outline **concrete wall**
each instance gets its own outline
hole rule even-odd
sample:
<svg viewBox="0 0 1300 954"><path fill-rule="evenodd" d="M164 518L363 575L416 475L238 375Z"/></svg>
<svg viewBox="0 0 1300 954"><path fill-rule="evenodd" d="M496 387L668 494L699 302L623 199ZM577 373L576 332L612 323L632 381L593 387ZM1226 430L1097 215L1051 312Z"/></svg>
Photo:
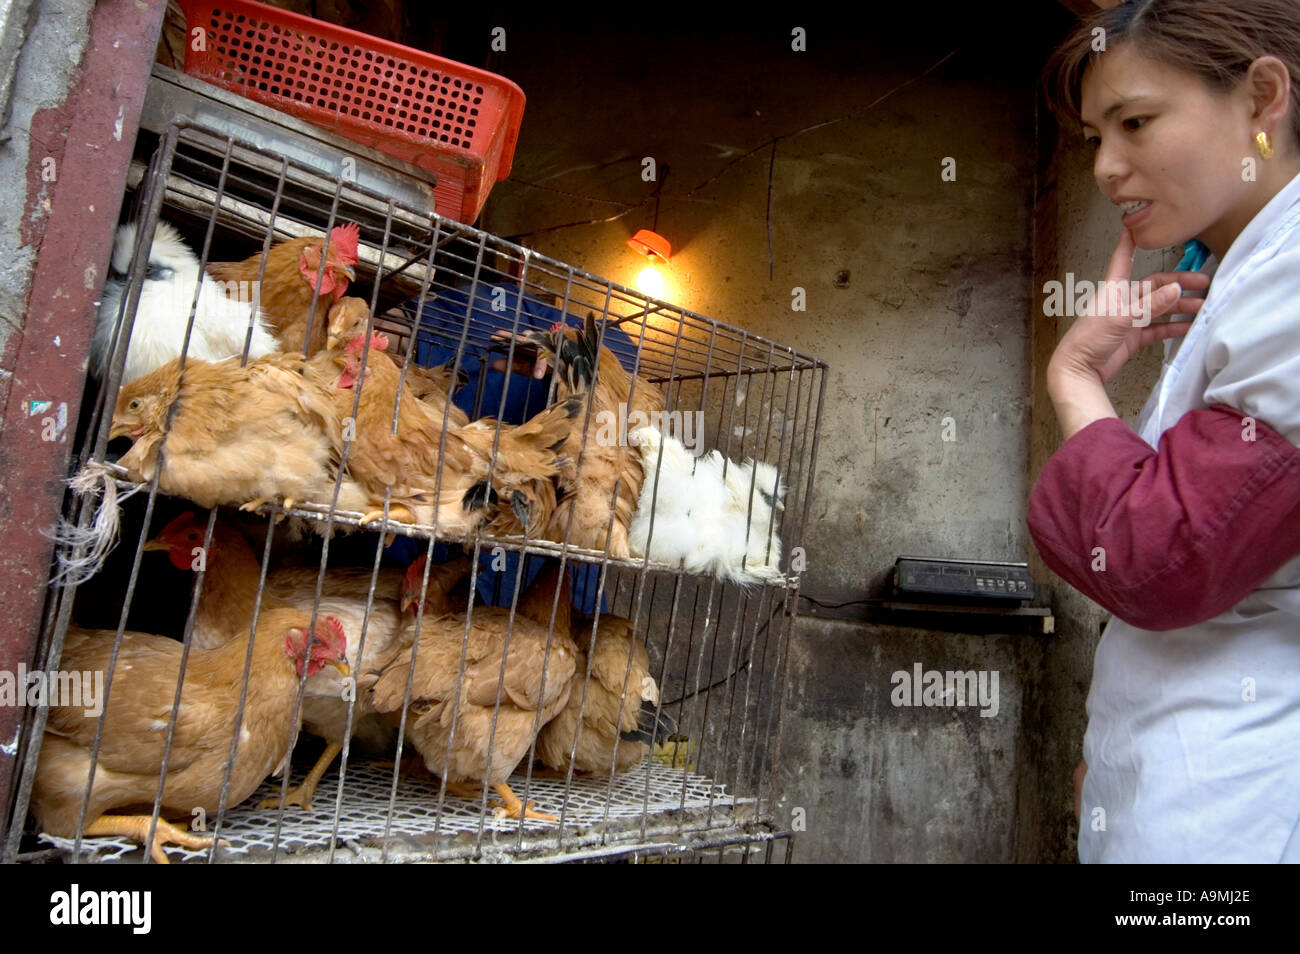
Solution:
<svg viewBox="0 0 1300 954"><path fill-rule="evenodd" d="M0 190L0 297L0 412L7 401L37 250L26 238L33 229L39 231L37 222L28 220L49 213L48 195L31 204L24 184L29 183L29 152L34 155L62 154L62 144L33 141L32 118L42 111L62 104L89 37L88 21L93 2L87 1L54 5L36 3L32 0L0 0L0 181L9 185Z"/></svg>

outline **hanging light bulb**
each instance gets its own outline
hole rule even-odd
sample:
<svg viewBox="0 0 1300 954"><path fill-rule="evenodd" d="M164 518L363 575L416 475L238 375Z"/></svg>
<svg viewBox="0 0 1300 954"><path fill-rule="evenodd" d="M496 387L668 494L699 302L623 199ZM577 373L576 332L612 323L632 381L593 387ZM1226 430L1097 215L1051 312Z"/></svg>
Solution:
<svg viewBox="0 0 1300 954"><path fill-rule="evenodd" d="M663 298L665 286L665 279L654 264L649 264L638 274L636 286L641 293L649 297L658 298Z"/></svg>
<svg viewBox="0 0 1300 954"><path fill-rule="evenodd" d="M657 259L667 263L671 256L671 246L668 240L656 232L649 229L639 229L627 242L628 246L638 253L651 259L652 263Z"/></svg>
<svg viewBox="0 0 1300 954"><path fill-rule="evenodd" d="M648 260L638 275L636 283L637 289L646 296L661 299L665 298L666 280L657 265L668 265L672 250L671 245L667 239L657 232L660 200L660 193L668 173L668 168L665 164L661 168L662 176L658 181L654 194L654 221L651 229L640 229L626 241L630 248Z"/></svg>
<svg viewBox="0 0 1300 954"><path fill-rule="evenodd" d="M626 241L629 247L649 260L637 276L636 287L641 293L653 298L663 298L666 285L665 279L657 266L661 264L667 264L671 254L671 246L667 239L652 230L642 229Z"/></svg>

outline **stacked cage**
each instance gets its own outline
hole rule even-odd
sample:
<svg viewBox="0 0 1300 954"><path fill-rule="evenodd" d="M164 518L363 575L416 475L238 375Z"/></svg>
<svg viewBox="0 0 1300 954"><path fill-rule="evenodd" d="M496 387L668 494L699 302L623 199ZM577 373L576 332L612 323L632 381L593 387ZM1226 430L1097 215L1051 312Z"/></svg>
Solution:
<svg viewBox="0 0 1300 954"><path fill-rule="evenodd" d="M437 214L419 200L423 182L312 143L313 160L194 117L163 122L142 140L122 219L138 225L107 332L103 374L88 376L75 469L37 664L48 673L102 671L105 693L71 730L59 707L32 708L20 739L22 773L4 850L7 859L132 859L161 832L153 861L655 860L745 862L789 859L790 837L774 819L782 703L825 380L825 364L788 347L644 295ZM293 239L317 245L289 276L309 288L306 333L276 354L250 357L254 321L223 369L216 405L203 390L210 363L190 354L202 302L194 289L180 358L159 370L128 380L150 282L163 280L149 242L159 221L175 226L209 275L225 274L211 264L261 255L252 279L236 290L256 316L271 299L270 251ZM247 493L249 468L266 478L256 428L270 381L293 392L291 413L312 421L328 458L301 466L278 492ZM202 695L221 654L235 678L225 696ZM342 251L348 287L330 290L327 274ZM275 695L277 719L254 723L268 694ZM374 170L396 177L390 189L374 186ZM217 769L193 782L204 758ZM303 494L312 467L325 475ZM131 825L100 818L133 813ZM171 660L150 670L148 654Z"/></svg>

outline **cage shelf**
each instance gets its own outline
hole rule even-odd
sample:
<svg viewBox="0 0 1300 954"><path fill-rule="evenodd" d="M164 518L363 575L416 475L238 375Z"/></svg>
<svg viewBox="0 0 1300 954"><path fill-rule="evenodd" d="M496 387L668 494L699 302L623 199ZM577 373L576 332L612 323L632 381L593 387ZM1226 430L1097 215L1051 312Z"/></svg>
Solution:
<svg viewBox="0 0 1300 954"><path fill-rule="evenodd" d="M648 759L640 766L609 779L574 777L567 791L564 779L511 777L512 787L543 810L562 816L560 823L531 819L522 822L496 818L491 808L480 813L479 802L446 793L440 812L437 780L406 778L399 782L390 817L391 771L363 761L349 765L335 830L334 809L338 771L326 773L314 798L315 811L257 809L258 800L280 796L280 781L267 781L243 804L227 811L218 836L227 843L211 853L217 863L323 861L506 859L560 857L596 846L621 846L647 838L689 832L693 838L723 838L751 820L754 814L754 799L732 797L722 786L699 774ZM120 837L84 838L80 859L100 863L139 860L140 845ZM41 841L71 858L76 840L41 834ZM172 847L168 852L175 861L207 861L209 852ZM206 827L218 833L211 821Z"/></svg>

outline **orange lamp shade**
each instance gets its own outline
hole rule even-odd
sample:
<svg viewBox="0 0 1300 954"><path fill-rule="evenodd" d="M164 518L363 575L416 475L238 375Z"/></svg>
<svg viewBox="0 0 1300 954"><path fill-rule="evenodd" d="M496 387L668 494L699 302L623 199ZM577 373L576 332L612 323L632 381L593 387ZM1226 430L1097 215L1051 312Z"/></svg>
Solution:
<svg viewBox="0 0 1300 954"><path fill-rule="evenodd" d="M652 230L640 229L627 242L630 248L642 255L652 258L660 258L666 263L671 255L671 246L667 239Z"/></svg>

